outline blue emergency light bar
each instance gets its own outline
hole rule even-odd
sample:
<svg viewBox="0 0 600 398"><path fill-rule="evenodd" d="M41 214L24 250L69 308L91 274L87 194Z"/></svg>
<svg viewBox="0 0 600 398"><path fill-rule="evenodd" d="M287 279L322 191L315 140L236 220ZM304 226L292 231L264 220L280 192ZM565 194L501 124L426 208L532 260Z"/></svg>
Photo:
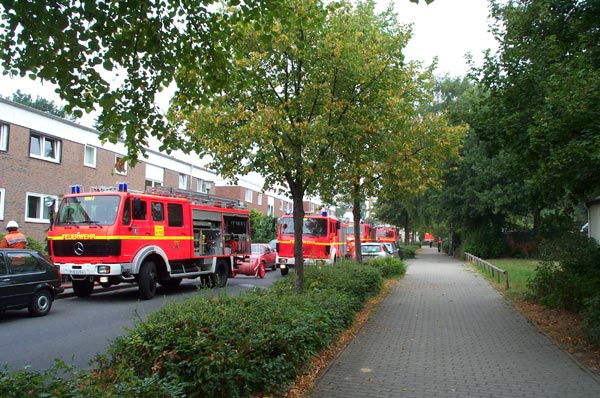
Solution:
<svg viewBox="0 0 600 398"><path fill-rule="evenodd" d="M118 185L118 191L121 192L127 192L128 186L127 182L120 182Z"/></svg>
<svg viewBox="0 0 600 398"><path fill-rule="evenodd" d="M71 192L71 194L76 194L81 192L81 187L77 184L70 186Z"/></svg>

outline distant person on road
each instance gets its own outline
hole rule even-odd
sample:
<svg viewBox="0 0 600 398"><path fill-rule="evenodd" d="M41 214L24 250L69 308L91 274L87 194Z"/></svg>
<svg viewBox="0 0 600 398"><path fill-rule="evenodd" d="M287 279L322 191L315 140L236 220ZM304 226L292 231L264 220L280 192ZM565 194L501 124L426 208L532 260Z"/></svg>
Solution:
<svg viewBox="0 0 600 398"><path fill-rule="evenodd" d="M438 237L437 246L438 244L438 252L441 252L442 242L442 238L440 237Z"/></svg>
<svg viewBox="0 0 600 398"><path fill-rule="evenodd" d="M16 221L8 221L6 228L8 232L3 238L0 244L0 248L26 249L26 236L18 231L19 227Z"/></svg>

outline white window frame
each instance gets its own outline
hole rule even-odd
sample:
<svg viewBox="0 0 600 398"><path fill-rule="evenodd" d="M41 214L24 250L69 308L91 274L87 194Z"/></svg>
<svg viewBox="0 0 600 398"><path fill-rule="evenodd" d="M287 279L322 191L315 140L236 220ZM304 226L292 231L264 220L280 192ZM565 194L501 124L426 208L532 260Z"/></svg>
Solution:
<svg viewBox="0 0 600 398"><path fill-rule="evenodd" d="M145 187L162 187L163 185L162 181L158 181L146 178L145 183Z"/></svg>
<svg viewBox="0 0 600 398"><path fill-rule="evenodd" d="M29 153L30 157L39 159L55 163L60 163L61 155L61 140L57 138L50 137L41 133L31 131L30 136L30 142ZM38 137L40 141L40 154L32 153L32 146L31 144L33 137ZM47 142L53 142L53 150L56 157L46 156L45 153L45 149Z"/></svg>
<svg viewBox="0 0 600 398"><path fill-rule="evenodd" d="M250 189L246 189L245 194L245 201L249 203L252 203L253 201L253 191Z"/></svg>
<svg viewBox="0 0 600 398"><path fill-rule="evenodd" d="M5 188L0 188L0 220L4 220L4 215L5 201L5 197L6 193Z"/></svg>
<svg viewBox="0 0 600 398"><path fill-rule="evenodd" d="M8 151L8 143L9 129L9 125L5 123L0 123L0 151L4 151L4 152Z"/></svg>
<svg viewBox="0 0 600 398"><path fill-rule="evenodd" d="M55 200L54 208L55 212L58 205L58 198L57 196L38 193L30 192L26 192L25 211L24 210L25 217L25 221L28 222L40 223L49 224L50 222L49 215L49 211L45 204L45 199L49 197ZM35 198L39 199L37 210L41 217L30 217L28 211L30 206L29 205L30 198ZM49 218L43 218L46 214Z"/></svg>
<svg viewBox="0 0 600 398"><path fill-rule="evenodd" d="M124 170L122 171L118 170L116 166L117 166L118 162L126 156L116 154L115 156L115 160L114 165L115 165L114 169L114 173L117 175L127 176L128 168L128 162L123 162L124 168L123 167Z"/></svg>
<svg viewBox="0 0 600 398"><path fill-rule="evenodd" d="M273 205L269 204L267 206L267 216L272 216L270 217L274 216L274 209Z"/></svg>
<svg viewBox="0 0 600 398"><path fill-rule="evenodd" d="M280 199L280 203L279 210L282 211L283 211L284 207L284 203L283 199Z"/></svg>
<svg viewBox="0 0 600 398"><path fill-rule="evenodd" d="M91 145L86 144L84 147L84 166L90 167L92 168L96 168L97 152L97 148ZM90 155L93 159L88 159L88 150Z"/></svg>
<svg viewBox="0 0 600 398"><path fill-rule="evenodd" d="M292 207L292 203L290 202L286 202L286 211L287 213L291 213Z"/></svg>
<svg viewBox="0 0 600 398"><path fill-rule="evenodd" d="M257 196L257 203L260 207L261 205L262 207L263 195L262 193L258 193Z"/></svg>
<svg viewBox="0 0 600 398"><path fill-rule="evenodd" d="M180 172L178 182L179 185L179 189L187 189L188 187L188 175L181 173Z"/></svg>

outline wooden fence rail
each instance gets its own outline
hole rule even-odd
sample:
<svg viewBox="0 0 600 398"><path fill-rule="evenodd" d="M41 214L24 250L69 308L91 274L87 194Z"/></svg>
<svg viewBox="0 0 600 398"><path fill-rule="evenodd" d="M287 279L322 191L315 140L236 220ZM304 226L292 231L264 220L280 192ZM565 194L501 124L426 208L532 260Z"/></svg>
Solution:
<svg viewBox="0 0 600 398"><path fill-rule="evenodd" d="M498 283L500 283L500 274L504 274L505 278L505 283L507 291L509 288L509 278L508 271L502 269L492 264L491 263L466 252L465 255L466 261L470 263L474 263L479 266L487 268L488 273L489 273L494 277L496 273Z"/></svg>

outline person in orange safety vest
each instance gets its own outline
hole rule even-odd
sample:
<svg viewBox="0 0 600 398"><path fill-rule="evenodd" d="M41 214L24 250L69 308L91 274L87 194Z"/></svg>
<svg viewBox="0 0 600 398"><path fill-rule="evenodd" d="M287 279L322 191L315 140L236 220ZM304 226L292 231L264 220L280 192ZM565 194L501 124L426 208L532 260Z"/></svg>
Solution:
<svg viewBox="0 0 600 398"><path fill-rule="evenodd" d="M7 248L22 249L26 248L26 236L18 231L19 227L16 221L9 221L6 228L8 232L4 237L0 243L0 248Z"/></svg>

